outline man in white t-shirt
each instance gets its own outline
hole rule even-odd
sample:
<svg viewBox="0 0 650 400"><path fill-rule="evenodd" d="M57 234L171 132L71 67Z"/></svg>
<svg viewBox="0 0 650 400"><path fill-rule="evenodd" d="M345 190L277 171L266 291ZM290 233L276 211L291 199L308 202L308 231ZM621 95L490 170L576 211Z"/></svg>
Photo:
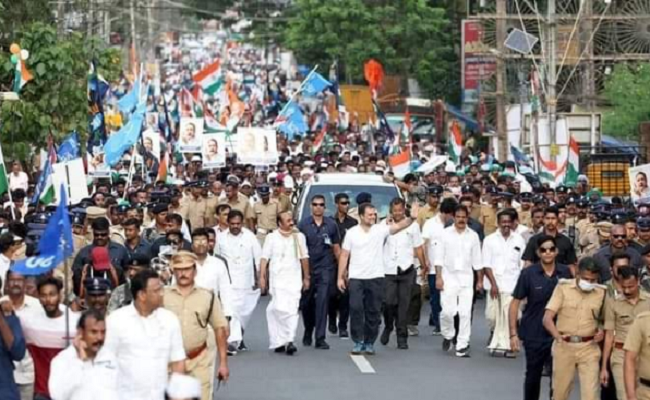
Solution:
<svg viewBox="0 0 650 400"><path fill-rule="evenodd" d="M371 203L364 203L359 206L359 216L360 224L350 229L346 234L338 266L338 289L343 292L348 287L350 299L350 316L351 336L354 342L352 353L356 355L363 353L370 355L374 354L374 343L377 337L381 318L381 305L384 298L384 264L380 261L385 239L391 234L395 234L410 226L413 221L410 217L406 218L399 222L390 221L386 224L376 224L377 218L377 210ZM411 214L417 215L419 208L416 202L412 207Z"/></svg>
<svg viewBox="0 0 650 400"><path fill-rule="evenodd" d="M130 286L134 302L113 312L107 319L107 333L104 348L118 359L119 400L156 400L163 399L168 380L168 372L185 373L184 363L186 358L179 319L170 311L162 308L164 287L159 276L155 271L147 269L137 274L132 278Z"/></svg>
<svg viewBox="0 0 650 400"><path fill-rule="evenodd" d="M445 198L442 202L439 208L439 213L425 222L422 228L422 237L424 240L427 258L431 264L434 261L436 248L440 242L446 225L453 220L453 215L457 205L456 199L451 198ZM436 287L436 272L435 268L429 268L428 279L430 295L431 321L433 325L433 330L432 335L437 336L441 335L440 324L440 314L441 310L440 299L440 293Z"/></svg>

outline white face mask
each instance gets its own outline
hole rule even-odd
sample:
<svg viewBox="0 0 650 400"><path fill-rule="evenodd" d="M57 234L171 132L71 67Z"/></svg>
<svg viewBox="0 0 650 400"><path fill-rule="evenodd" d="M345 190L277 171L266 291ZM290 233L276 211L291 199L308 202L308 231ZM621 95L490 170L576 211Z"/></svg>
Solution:
<svg viewBox="0 0 650 400"><path fill-rule="evenodd" d="M596 286L596 284L582 280L579 280L578 285L580 289L586 292L589 292L594 290Z"/></svg>

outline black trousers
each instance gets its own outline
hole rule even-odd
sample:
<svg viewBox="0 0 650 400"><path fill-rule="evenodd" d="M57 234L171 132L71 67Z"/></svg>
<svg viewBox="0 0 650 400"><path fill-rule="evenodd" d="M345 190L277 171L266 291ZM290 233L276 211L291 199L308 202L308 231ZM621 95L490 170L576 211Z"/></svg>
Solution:
<svg viewBox="0 0 650 400"><path fill-rule="evenodd" d="M334 289L333 273L328 269L318 269L311 272L311 282L310 289L303 293L301 300L301 308L305 330L305 335L310 335L315 331L315 335L316 341L326 339L326 332L329 301Z"/></svg>
<svg viewBox="0 0 650 400"><path fill-rule="evenodd" d="M330 299L328 310L329 318L329 326L338 326L339 331L343 330L347 330L350 310L349 307L349 293L346 289L342 294L339 290L335 290ZM338 318L338 324L337 321L337 316Z"/></svg>
<svg viewBox="0 0 650 400"><path fill-rule="evenodd" d="M411 288L412 288L409 308L408 313L408 325L418 326L420 321L420 317L422 304L422 286L414 282Z"/></svg>
<svg viewBox="0 0 650 400"><path fill-rule="evenodd" d="M531 341L529 340L522 343L525 351L526 366L524 388L524 400L539 400L541 388L542 373L544 366L551 358L552 341Z"/></svg>
<svg viewBox="0 0 650 400"><path fill-rule="evenodd" d="M385 293L384 282L384 278L376 278L372 279L349 279L350 315L351 337L355 343L374 344L377 338L381 319L381 307Z"/></svg>
<svg viewBox="0 0 650 400"><path fill-rule="evenodd" d="M391 330L395 325L398 342L406 342L408 335L407 329L409 313L408 313L411 301L412 287L415 281L415 268L410 268L409 270L400 275L386 275L385 280L385 288L384 321L386 329Z"/></svg>

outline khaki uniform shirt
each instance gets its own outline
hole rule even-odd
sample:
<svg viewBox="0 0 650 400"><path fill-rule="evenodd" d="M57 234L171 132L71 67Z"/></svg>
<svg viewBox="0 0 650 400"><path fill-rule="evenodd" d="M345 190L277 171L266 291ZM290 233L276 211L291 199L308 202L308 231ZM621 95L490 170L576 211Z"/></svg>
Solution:
<svg viewBox="0 0 650 400"><path fill-rule="evenodd" d="M417 217L417 221L420 227L421 228L422 228L425 222L429 219L436 216L439 211L437 207L434 211L434 209L428 204L427 204L419 210Z"/></svg>
<svg viewBox="0 0 650 400"><path fill-rule="evenodd" d="M640 291L638 302L633 305L626 299L624 295L620 294L615 297L607 297L605 304L605 315L604 330L613 330L615 334L615 342L624 343L628 334L630 327L638 315L643 312L650 311L650 296L643 291Z"/></svg>
<svg viewBox="0 0 650 400"><path fill-rule="evenodd" d="M557 315L557 320L556 325L559 332L563 335L568 335L586 337L595 335L601 316L604 298L605 298L605 290L601 287L596 287L592 292L584 292L578 288L577 284L575 279L561 279L555 289L545 309L555 311Z"/></svg>
<svg viewBox="0 0 650 400"><path fill-rule="evenodd" d="M264 232L258 232L264 234L269 233L269 231L277 229L277 217L280 212L280 205L278 201L274 199L270 199L268 203L264 204L261 200L255 203L253 207L256 220L256 225L258 230L264 230Z"/></svg>
<svg viewBox="0 0 650 400"><path fill-rule="evenodd" d="M474 203L470 211L470 217L478 221L480 221L481 213L481 208L482 208L480 204L476 204Z"/></svg>
<svg viewBox="0 0 650 400"><path fill-rule="evenodd" d="M249 201L248 197L238 192L238 197L236 202L232 202L226 198L221 200L218 204L226 204L230 205L231 209L238 210L244 214L245 220L252 220L255 216Z"/></svg>
<svg viewBox="0 0 650 400"><path fill-rule="evenodd" d="M114 225L109 228L110 236L110 240L119 244L124 245L125 241L125 236L123 227L121 226Z"/></svg>
<svg viewBox="0 0 650 400"><path fill-rule="evenodd" d="M207 227L212 227L218 224L218 218L216 214L216 208L219 203L219 196L212 195L206 199L206 214L205 221Z"/></svg>
<svg viewBox="0 0 650 400"><path fill-rule="evenodd" d="M278 197L272 196L271 197L272 200L277 200L280 206L280 212L284 212L292 210L291 209L291 201L289 196L283 193L281 193Z"/></svg>
<svg viewBox="0 0 650 400"><path fill-rule="evenodd" d="M214 330L227 327L228 323L223 313L221 304L217 296L214 296L212 291L201 288L195 286L188 296L183 296L176 285L165 288L164 299L164 308L174 313L178 318L181 324L183 342L186 354L204 345L206 342L209 332L206 326L211 325ZM212 311L209 315L211 299L212 301Z"/></svg>
<svg viewBox="0 0 650 400"><path fill-rule="evenodd" d="M638 365L637 369L639 378L650 379L650 340L647 339L650 337L650 312L644 312L639 314L631 326L626 339L624 347L624 350L635 352L638 356Z"/></svg>
<svg viewBox="0 0 650 400"><path fill-rule="evenodd" d="M529 228L532 228L532 214L530 209L528 210L522 210L521 208L517 210L518 212L518 216L519 224L526 226Z"/></svg>
<svg viewBox="0 0 650 400"><path fill-rule="evenodd" d="M585 256L590 257L594 256L597 251L601 248L600 238L598 234L596 229L591 229L587 234L585 240L587 244L583 251L582 255Z"/></svg>
<svg viewBox="0 0 650 400"><path fill-rule="evenodd" d="M486 237L496 231L498 227L497 224L497 210L492 207L488 205L481 205L481 213L479 221L483 226L484 230L484 233Z"/></svg>
<svg viewBox="0 0 650 400"><path fill-rule="evenodd" d="M190 222L192 231L196 229L205 227L205 220L207 213L207 200L202 197L196 198L190 196L185 199L182 205L181 212L181 216L186 220Z"/></svg>

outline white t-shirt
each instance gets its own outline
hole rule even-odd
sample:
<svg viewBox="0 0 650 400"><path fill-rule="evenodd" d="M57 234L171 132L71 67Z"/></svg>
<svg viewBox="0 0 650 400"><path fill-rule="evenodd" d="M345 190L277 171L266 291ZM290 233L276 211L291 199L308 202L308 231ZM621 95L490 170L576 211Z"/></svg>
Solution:
<svg viewBox="0 0 650 400"><path fill-rule="evenodd" d="M371 279L384 277L384 266L382 260L384 242L390 233L390 227L385 224L375 224L367 232L359 225L354 226L347 231L343 245L343 249L350 252L349 270L349 279ZM412 256L412 251L410 248L409 252Z"/></svg>
<svg viewBox="0 0 650 400"><path fill-rule="evenodd" d="M27 174L23 171L19 171L17 176L12 172L8 175L10 190L12 191L18 189L22 189L26 192L28 189L29 179Z"/></svg>

